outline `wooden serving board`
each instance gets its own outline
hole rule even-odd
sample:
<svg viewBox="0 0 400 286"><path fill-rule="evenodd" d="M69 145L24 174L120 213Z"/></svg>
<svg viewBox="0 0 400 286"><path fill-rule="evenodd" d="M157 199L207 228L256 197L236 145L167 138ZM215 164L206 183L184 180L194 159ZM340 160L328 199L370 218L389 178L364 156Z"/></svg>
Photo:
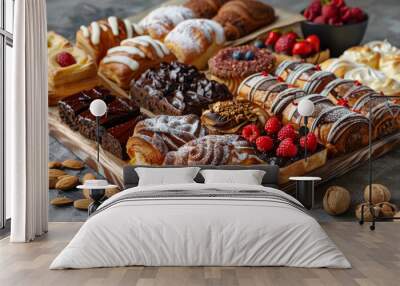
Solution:
<svg viewBox="0 0 400 286"><path fill-rule="evenodd" d="M123 167L129 163L118 158L100 147L100 162L97 162L97 150L95 142L86 138L77 132L71 130L68 126L61 122L57 108L49 107L49 133L70 150L78 157L97 172L104 176L109 181L123 187ZM354 152L334 159L328 160L326 164L306 175L317 176L324 179L318 183L323 183L336 177L343 175L362 164L368 160L368 146ZM372 148L373 157L378 158L391 150L400 143L400 132L396 134L391 135L373 143ZM290 182L281 186L282 190L289 192L295 188L294 183Z"/></svg>

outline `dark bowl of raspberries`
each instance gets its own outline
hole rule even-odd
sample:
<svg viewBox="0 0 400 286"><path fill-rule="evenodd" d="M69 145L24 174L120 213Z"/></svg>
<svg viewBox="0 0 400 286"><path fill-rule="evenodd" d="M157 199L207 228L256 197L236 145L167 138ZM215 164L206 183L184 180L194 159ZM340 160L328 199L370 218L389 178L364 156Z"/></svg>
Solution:
<svg viewBox="0 0 400 286"><path fill-rule="evenodd" d="M304 37L315 34L320 38L322 49L330 48L331 56L336 57L340 56L346 49L360 44L365 34L368 23L368 16L361 8L347 6L344 0L313 0L310 4L302 13L306 19L301 25Z"/></svg>

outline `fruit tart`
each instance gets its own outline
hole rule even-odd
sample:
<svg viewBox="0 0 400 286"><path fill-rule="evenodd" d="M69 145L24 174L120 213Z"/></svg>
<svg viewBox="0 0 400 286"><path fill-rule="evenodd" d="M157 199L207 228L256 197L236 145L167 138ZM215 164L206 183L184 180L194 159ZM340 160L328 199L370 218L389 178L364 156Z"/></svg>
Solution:
<svg viewBox="0 0 400 286"><path fill-rule="evenodd" d="M251 45L245 45L245 46L225 48L217 53L218 54L209 60L209 77L211 79L224 84L228 87L232 94L235 94L241 82L248 76L262 71L271 72L275 64L275 57L266 49L259 49Z"/></svg>
<svg viewBox="0 0 400 286"><path fill-rule="evenodd" d="M56 105L59 100L70 95L75 94L83 90L87 90L95 87L98 83L96 66L93 60L81 49L77 47L66 47L68 48L59 49L54 51L48 55L48 68L49 100L49 105Z"/></svg>
<svg viewBox="0 0 400 286"><path fill-rule="evenodd" d="M261 49L267 48L276 56L276 64L277 66L285 60L297 60L309 63L316 64L320 63L328 59L330 56L329 50L321 50L319 37L316 35L311 35L304 39L302 39L294 32L289 32L283 33L275 30L268 33L266 39L259 39L254 42L255 46Z"/></svg>

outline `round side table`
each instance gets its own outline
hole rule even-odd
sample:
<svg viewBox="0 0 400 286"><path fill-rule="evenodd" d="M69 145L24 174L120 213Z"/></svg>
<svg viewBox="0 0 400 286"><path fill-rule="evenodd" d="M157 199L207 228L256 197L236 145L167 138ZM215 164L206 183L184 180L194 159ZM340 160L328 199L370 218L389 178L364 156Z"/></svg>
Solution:
<svg viewBox="0 0 400 286"><path fill-rule="evenodd" d="M306 208L310 210L314 207L314 193L315 183L316 181L320 181L322 179L319 177L303 177L299 176L301 177L290 177L289 179L296 182L296 199L300 201Z"/></svg>

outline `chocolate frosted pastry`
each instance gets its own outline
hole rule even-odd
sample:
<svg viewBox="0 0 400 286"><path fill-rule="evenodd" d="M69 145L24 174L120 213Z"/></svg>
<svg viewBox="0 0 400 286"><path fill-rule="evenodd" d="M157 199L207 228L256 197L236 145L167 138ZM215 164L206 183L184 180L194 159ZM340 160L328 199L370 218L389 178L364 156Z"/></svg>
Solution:
<svg viewBox="0 0 400 286"><path fill-rule="evenodd" d="M326 71L321 71L319 67L315 65L307 63L303 63L298 61L292 61L288 60L281 63L277 68L275 72L275 75L280 77L284 80L290 84L294 85L303 89L307 94L320 93L328 83L338 78L333 73Z"/></svg>
<svg viewBox="0 0 400 286"><path fill-rule="evenodd" d="M368 144L368 119L362 115L351 111L347 108L342 106L337 106L330 101L327 97L316 94L302 97L312 101L315 106L315 110L312 116L308 117L308 129L317 136L318 142L326 147L330 155L348 153ZM304 123L304 118L298 112L297 105L292 101L284 110L282 115L283 123L286 124L291 123L295 128L299 129Z"/></svg>
<svg viewBox="0 0 400 286"><path fill-rule="evenodd" d="M264 73L257 73L246 78L239 86L236 99L239 101L248 101L255 104L261 108L271 116L276 115L280 115L289 103L298 98L305 96L305 92L299 88L295 88L287 83L282 81L280 78Z"/></svg>
<svg viewBox="0 0 400 286"><path fill-rule="evenodd" d="M362 114L369 118L370 107L372 112L371 117L373 124L373 138L382 137L400 130L400 105L395 104L387 99L383 94L379 93L368 87L362 85L357 81L341 79L336 79L328 84L322 92L321 95L325 96L331 100L335 104L347 107L354 111ZM370 98L370 96L374 96L374 98Z"/></svg>
<svg viewBox="0 0 400 286"><path fill-rule="evenodd" d="M147 70L138 80L132 81L131 85L130 96L135 103L155 114L160 114L173 115L177 116L187 114L195 114L200 116L204 108L217 101L230 99L233 97L225 85L209 80L193 66L183 64L176 62L168 64L163 62L159 68Z"/></svg>
<svg viewBox="0 0 400 286"><path fill-rule="evenodd" d="M133 133L135 127L139 121L140 121L146 118L140 114L139 116L135 118L123 123L110 128L106 130L102 136L101 140L101 144L103 149L108 151L117 157L123 160L127 160L128 156L126 150L126 145L129 138Z"/></svg>
<svg viewBox="0 0 400 286"><path fill-rule="evenodd" d="M172 151L167 154L164 161L164 165L182 165L186 166L207 165L247 165L260 164L264 163L261 159L256 156L256 151L248 142L237 135L208 135L191 141L181 147L176 151Z"/></svg>
<svg viewBox="0 0 400 286"><path fill-rule="evenodd" d="M109 90L104 89L100 87L97 87L90 90L86 90L70 96L58 102L58 107L59 113L61 120L69 126L73 130L78 130L77 116L81 113L85 111L89 108L91 102L96 99L101 99L106 102L110 102L113 98Z"/></svg>
<svg viewBox="0 0 400 286"><path fill-rule="evenodd" d="M201 117L202 124L207 130L209 134L240 134L243 127L248 124L253 123L263 127L268 116L263 110L249 102L244 102L225 101L219 102L210 105L209 109L205 111Z"/></svg>
<svg viewBox="0 0 400 286"><path fill-rule="evenodd" d="M136 117L140 114L140 109L128 99L124 98L116 97L114 100L107 104L107 111L106 115L102 116L99 121L99 132L100 140L104 133L107 129L115 126ZM78 115L79 132L86 137L92 140L96 140L96 119L91 113L89 109Z"/></svg>
<svg viewBox="0 0 400 286"><path fill-rule="evenodd" d="M264 71L268 73L272 71L275 63L275 57L266 49L259 49L251 45L246 45L246 46L226 48L222 50L215 56L209 60L209 66L210 78L226 85L233 94L235 94L242 80L253 74Z"/></svg>
<svg viewBox="0 0 400 286"><path fill-rule="evenodd" d="M161 165L167 152L172 150L176 150L182 145L203 135L204 131L201 126L198 116L191 114L193 115L177 116L172 116L162 115L146 119L138 123L135 128L134 133L129 139L126 146L128 154L131 160L131 164L136 165Z"/></svg>
<svg viewBox="0 0 400 286"><path fill-rule="evenodd" d="M229 2L222 6L217 15L213 19L224 26L225 33L228 40L235 40L244 36L260 28L270 24L275 21L276 16L274 10L270 5L254 0L235 0Z"/></svg>
<svg viewBox="0 0 400 286"><path fill-rule="evenodd" d="M183 5L186 7L192 10L197 18L201 18L210 19L216 15L221 7L222 5L231 0L189 0Z"/></svg>

